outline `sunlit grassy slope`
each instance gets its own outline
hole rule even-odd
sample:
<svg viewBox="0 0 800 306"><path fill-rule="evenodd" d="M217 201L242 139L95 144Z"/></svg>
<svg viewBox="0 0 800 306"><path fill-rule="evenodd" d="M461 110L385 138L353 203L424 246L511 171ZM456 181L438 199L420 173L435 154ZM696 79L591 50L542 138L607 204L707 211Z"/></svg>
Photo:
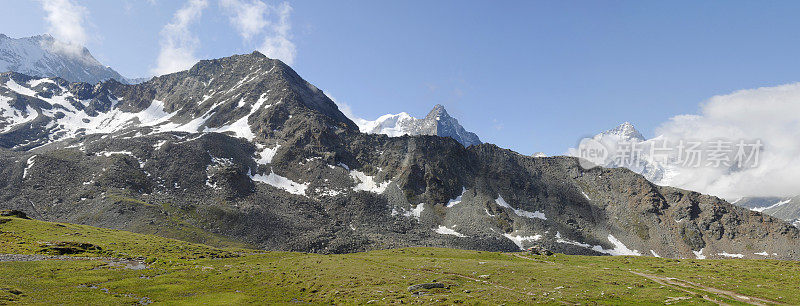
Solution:
<svg viewBox="0 0 800 306"><path fill-rule="evenodd" d="M202 303L214 304L269 303L359 304L363 303L512 304L545 303L573 304L686 303L713 304L800 304L800 266L797 262L762 260L676 260L639 257L529 256L522 253L501 253L429 248L412 248L339 255L325 255L218 248L148 235L85 226L0 217L0 254L52 254L50 247L72 242L90 244L95 248L69 256L80 256L75 260L60 260L0 262L0 304L10 301L41 304ZM125 269L108 258L133 258L147 263L148 268L141 270ZM441 283L446 287L412 292L407 287L422 283Z"/></svg>

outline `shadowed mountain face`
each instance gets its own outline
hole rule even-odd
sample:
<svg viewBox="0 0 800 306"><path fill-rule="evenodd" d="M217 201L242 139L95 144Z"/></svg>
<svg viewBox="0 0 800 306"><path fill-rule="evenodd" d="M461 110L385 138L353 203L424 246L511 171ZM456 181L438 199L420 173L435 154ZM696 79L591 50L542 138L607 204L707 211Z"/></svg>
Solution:
<svg viewBox="0 0 800 306"><path fill-rule="evenodd" d="M0 145L0 208L23 210L35 218L131 230L208 243L219 235L271 250L295 250L327 253L410 246L436 246L486 250L517 250L535 245L570 254L659 256L677 258L719 258L730 257L800 259L798 229L780 220L731 205L720 199L683 190L653 185L641 176L625 169L583 168L571 157L528 157L487 143L466 147L452 138L435 136L390 136L360 133L357 125L342 114L328 97L281 62L256 53L200 62L189 70L155 78L136 86L110 81L94 86L55 79L39 79L13 73L0 75Z"/></svg>

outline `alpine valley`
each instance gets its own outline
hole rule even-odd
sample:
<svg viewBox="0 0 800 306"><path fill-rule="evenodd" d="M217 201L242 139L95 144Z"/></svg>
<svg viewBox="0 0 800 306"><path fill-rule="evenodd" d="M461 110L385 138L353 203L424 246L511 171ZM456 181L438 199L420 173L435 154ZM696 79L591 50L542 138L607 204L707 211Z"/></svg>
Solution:
<svg viewBox="0 0 800 306"><path fill-rule="evenodd" d="M369 125L348 119L322 91L306 81L282 62L255 53L201 61L188 70L157 77L131 86L113 79L97 83L71 82L58 77L42 78L14 72L0 73L0 209L19 210L38 220L74 223L144 233L219 246L245 245L266 250L340 253L417 246L428 246L475 250L516 251L537 245L560 253L591 255L635 255L677 258L743 258L800 259L800 230L786 221L733 205L716 197L651 183L645 177L623 168L582 168L575 157L530 157L483 142L467 131L439 105L424 120L393 114Z"/></svg>

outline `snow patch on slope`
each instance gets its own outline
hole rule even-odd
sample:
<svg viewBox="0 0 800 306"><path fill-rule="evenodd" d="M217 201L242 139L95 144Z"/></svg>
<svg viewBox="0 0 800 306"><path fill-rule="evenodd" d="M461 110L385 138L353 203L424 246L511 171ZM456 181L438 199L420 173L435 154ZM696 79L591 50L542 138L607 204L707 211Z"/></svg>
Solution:
<svg viewBox="0 0 800 306"><path fill-rule="evenodd" d="M536 218L544 220L547 220L545 214L538 211L532 212L514 208L505 201L502 197L503 196L498 195L498 197L495 201L499 206L511 209L515 212L514 213L520 216L525 217L532 218Z"/></svg>
<svg viewBox="0 0 800 306"><path fill-rule="evenodd" d="M4 133L13 129L15 127L30 122L38 117L38 112L28 105L24 111L19 110L8 103L13 99L4 96L0 96L0 123L4 122L5 126L0 133Z"/></svg>
<svg viewBox="0 0 800 306"><path fill-rule="evenodd" d="M760 207L750 209L757 212L762 212L766 210L776 208L782 206L791 202L793 200L791 199L786 199L788 200L780 201L770 206L764 207Z"/></svg>
<svg viewBox="0 0 800 306"><path fill-rule="evenodd" d="M438 234L447 235L451 235L459 237L469 237L467 236L462 234L452 229L446 227L442 225L435 229L431 229Z"/></svg>
<svg viewBox="0 0 800 306"><path fill-rule="evenodd" d="M450 208L460 203L461 203L463 195L466 193L466 190L463 186L462 189L462 193L454 199L450 200L447 204L446 207Z"/></svg>
<svg viewBox="0 0 800 306"><path fill-rule="evenodd" d="M725 252L721 252L723 253L717 253L717 255L725 257L734 258L742 258L745 256L742 254L733 254Z"/></svg>
<svg viewBox="0 0 800 306"><path fill-rule="evenodd" d="M9 79L6 83L5 86L9 89L20 94L33 97L36 97L36 92L33 90L23 86L17 83L13 79Z"/></svg>
<svg viewBox="0 0 800 306"><path fill-rule="evenodd" d="M350 175L356 184L353 188L354 191L366 191L375 193L380 194L387 188L392 181L388 181L381 183L376 183L374 177L366 175L365 173L355 170L351 170Z"/></svg>
<svg viewBox="0 0 800 306"><path fill-rule="evenodd" d="M520 249L521 250L525 250L524 245L522 245L526 242L539 241L542 237L541 235L525 236L514 235L507 233L506 233L502 235L508 239L515 243Z"/></svg>
<svg viewBox="0 0 800 306"><path fill-rule="evenodd" d="M23 172L23 179L25 179L27 178L29 169L34 165L35 159L37 156L38 155L33 155L28 159L26 163L26 167Z"/></svg>
<svg viewBox="0 0 800 306"><path fill-rule="evenodd" d="M277 152L277 151L281 146L277 143L274 148L266 148L264 145L258 144L255 145L261 150L258 155L258 159L255 161L259 164L268 164L272 162L272 160Z"/></svg>
<svg viewBox="0 0 800 306"><path fill-rule="evenodd" d="M109 110L92 116L83 110L81 106L87 106L90 101L77 99L67 88L61 85L53 96L39 95L32 87L45 83L55 83L48 79L35 79L19 85L14 79L10 79L1 85L18 94L37 98L54 106L53 108L41 108L41 114L29 106L24 112L16 109L7 103L13 98L0 96L0 123L5 123L1 132L8 132L15 126L36 119L40 114L53 119L50 135L50 141L66 138L99 133L109 134L131 127L153 127L153 133L164 132L179 132L196 133L217 132L221 133L230 132L236 136L252 141L255 137L248 123L249 118L257 112L272 105L264 105L267 101L267 94L262 94L245 115L230 124L213 128L206 126L208 120L217 110L217 106L227 101L221 101L214 105L203 115L184 123L173 122L173 118L179 110L170 113L166 112L164 102L153 99L148 107L138 112L127 112L116 108L121 99L109 94L109 99L111 103Z"/></svg>
<svg viewBox="0 0 800 306"><path fill-rule="evenodd" d="M706 257L707 256L703 255L704 249L699 250L701 251L692 251L696 258L697 259L706 259Z"/></svg>
<svg viewBox="0 0 800 306"><path fill-rule="evenodd" d="M258 174L250 176L253 181L261 182L286 191L292 194L301 195L306 196L306 189L309 187L310 183L303 183L303 184L295 182L285 177L275 174L271 169L269 175L264 175Z"/></svg>
<svg viewBox="0 0 800 306"><path fill-rule="evenodd" d="M395 208L392 209L391 215L394 216L398 215L402 215L406 217L413 217L417 219L419 219L424 209L424 203L420 203L410 210L406 210L400 207L401 211L399 211Z"/></svg>
<svg viewBox="0 0 800 306"><path fill-rule="evenodd" d="M628 248L620 241L613 236L609 234L607 238L608 240L615 247L612 249L605 249L601 246L597 245L594 246L587 244L569 240L561 237L560 232L557 232L556 237L556 242L561 243L574 245L589 249L601 253L617 256L642 256L640 252L636 250L632 250Z"/></svg>

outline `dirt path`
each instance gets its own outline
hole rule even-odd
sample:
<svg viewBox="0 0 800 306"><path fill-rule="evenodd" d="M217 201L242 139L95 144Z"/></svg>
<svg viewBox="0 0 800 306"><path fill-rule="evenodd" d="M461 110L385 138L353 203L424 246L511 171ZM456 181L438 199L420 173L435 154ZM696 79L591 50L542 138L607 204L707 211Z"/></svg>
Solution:
<svg viewBox="0 0 800 306"><path fill-rule="evenodd" d="M675 278L657 276L634 271L629 271L633 274L647 278L662 285L669 286L688 293L692 294L696 293L690 290L696 290L705 293L709 293L722 296L744 303L752 305L784 304L779 302L745 295L730 291L707 286ZM707 300L722 305L726 305L724 303L713 299L707 295L703 295L703 298Z"/></svg>

